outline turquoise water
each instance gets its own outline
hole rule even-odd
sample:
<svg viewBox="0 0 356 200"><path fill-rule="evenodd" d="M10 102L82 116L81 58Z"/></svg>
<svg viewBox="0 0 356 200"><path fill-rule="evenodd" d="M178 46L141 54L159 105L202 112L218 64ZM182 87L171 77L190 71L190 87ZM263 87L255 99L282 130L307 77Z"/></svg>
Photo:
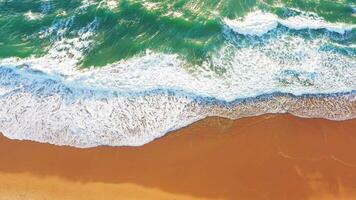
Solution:
<svg viewBox="0 0 356 200"><path fill-rule="evenodd" d="M351 0L170 0L81 0L62 1L58 0L0 0L0 130L10 137L83 147L102 145L139 145L207 116L220 116L236 118L272 112L289 112L304 117L320 117L337 120L355 118L356 62L356 3ZM337 106L335 102L308 106L307 100L295 102L305 94L324 99L320 94L342 98ZM271 94L282 94L277 102L271 103L267 100L254 104L234 104L242 99L257 100L267 95L269 100ZM298 110L294 105L301 106Z"/></svg>
<svg viewBox="0 0 356 200"><path fill-rule="evenodd" d="M297 9L301 11L312 12L330 22L340 22L355 24L356 18L353 10L355 6L351 0L337 1L330 0L298 1L265 1L243 0L228 0L222 1L212 0L178 1L174 0L164 1L130 1L126 0L120 1L35 1L13 1L0 1L0 57L26 57L34 55L38 56L46 53L46 49L52 45L55 36L51 35L42 38L39 33L56 22L73 16L75 19L65 34L69 36L92 21L96 18L100 19L100 24L97 28L93 46L85 55L81 65L85 67L90 66L101 66L137 55L148 49L168 53L176 53L192 62L198 62L207 57L210 53L219 49L225 40L222 36L224 18L232 19L243 16L256 9L276 14L280 17L287 17L295 13L287 8ZM25 15L30 12L39 15L38 19L31 20ZM351 42L355 42L354 35Z"/></svg>

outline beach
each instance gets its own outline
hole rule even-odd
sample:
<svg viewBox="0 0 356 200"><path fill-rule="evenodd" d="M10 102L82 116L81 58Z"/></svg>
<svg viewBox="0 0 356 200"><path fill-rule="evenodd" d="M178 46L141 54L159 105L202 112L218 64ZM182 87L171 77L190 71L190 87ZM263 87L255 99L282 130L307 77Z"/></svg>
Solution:
<svg viewBox="0 0 356 200"><path fill-rule="evenodd" d="M99 147L83 149L65 146L58 146L28 141L11 140L1 135L0 142L0 200L17 199L62 199L175 199L231 199L254 200L348 200L356 199L356 137L355 132L356 120L332 121L321 119L304 119L287 114L269 115L231 120L215 117L206 118L189 126L173 132L141 147Z"/></svg>
<svg viewBox="0 0 356 200"><path fill-rule="evenodd" d="M0 200L240 200L356 200L356 5L353 0L305 0L194 0L188 1L166 0L46 0L36 1L0 0Z"/></svg>

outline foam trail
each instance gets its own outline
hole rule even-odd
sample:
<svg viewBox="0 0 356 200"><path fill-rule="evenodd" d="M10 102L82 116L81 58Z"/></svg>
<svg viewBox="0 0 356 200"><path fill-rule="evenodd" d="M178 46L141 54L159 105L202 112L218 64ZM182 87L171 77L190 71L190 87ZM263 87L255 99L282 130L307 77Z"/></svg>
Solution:
<svg viewBox="0 0 356 200"><path fill-rule="evenodd" d="M260 36L276 28L280 24L284 26L294 30L313 29L325 29L329 31L338 33L343 34L348 31L350 31L356 27L355 25L352 25L340 23L331 23L326 21L322 18L312 14L304 13L294 16L289 17L285 19L280 18L276 15L271 13L266 13L259 10L247 14L244 18L235 20L227 19L229 18L224 19L226 26L230 28L237 33L245 35Z"/></svg>
<svg viewBox="0 0 356 200"><path fill-rule="evenodd" d="M226 18L224 21L226 25L234 31L241 34L248 35L252 35L261 36L271 30L275 29L278 25L278 21L277 17L273 14L268 13L264 13L260 11L255 11L257 12L253 12L246 15L243 20L233 20Z"/></svg>
<svg viewBox="0 0 356 200"><path fill-rule="evenodd" d="M39 13L34 13L31 11L29 11L25 13L24 16L29 20L38 20L42 18L43 18L43 14Z"/></svg>

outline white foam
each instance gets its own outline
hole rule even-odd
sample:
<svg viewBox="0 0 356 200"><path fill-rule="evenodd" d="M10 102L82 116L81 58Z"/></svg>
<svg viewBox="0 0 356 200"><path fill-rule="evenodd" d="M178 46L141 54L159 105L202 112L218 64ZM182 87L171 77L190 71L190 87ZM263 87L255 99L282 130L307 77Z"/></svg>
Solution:
<svg viewBox="0 0 356 200"><path fill-rule="evenodd" d="M1 87L7 88L7 93L0 96L0 131L10 138L31 140L50 143L58 145L69 145L83 148L101 145L122 146L137 146L142 145L162 136L168 132L185 126L208 116L217 116L228 117L233 119L267 113L280 113L289 112L304 117L324 117L336 120L352 118L356 116L356 111L354 105L356 101L356 94L353 99L341 98L330 102L320 99L325 102L315 104L307 99L307 104L302 101L288 97L274 98L270 100L246 104L240 104L230 108L217 105L207 105L188 96L165 93L132 96L120 95L114 92L105 92L86 88L82 89L68 86L45 75L32 72L27 69L19 69L0 67L0 76Z"/></svg>
<svg viewBox="0 0 356 200"><path fill-rule="evenodd" d="M0 96L5 94L9 92L10 91L12 90L10 89L4 88L0 88Z"/></svg>
<svg viewBox="0 0 356 200"><path fill-rule="evenodd" d="M226 25L232 29L234 31L241 34L248 35L253 35L260 36L277 27L278 23L277 17L274 14L266 13L259 11L255 11L257 12L252 12L247 14L243 19L233 20L227 18L224 20Z"/></svg>
<svg viewBox="0 0 356 200"><path fill-rule="evenodd" d="M38 20L43 18L44 16L43 14L39 13L32 12L31 10L27 12L23 15L27 18L27 19L31 21L34 20Z"/></svg>
<svg viewBox="0 0 356 200"><path fill-rule="evenodd" d="M82 0L81 3L81 5L78 10L84 10L90 6L95 5L99 4L98 3L97 1L93 0Z"/></svg>
<svg viewBox="0 0 356 200"><path fill-rule="evenodd" d="M342 23L333 23L325 21L324 19L314 14L306 13L301 12L301 14L283 19L274 14L263 12L259 10L252 12L248 13L245 17L238 19L234 19L234 20L226 18L224 21L227 27L240 34L247 35L257 36L261 36L269 31L273 30L280 24L294 30L311 29L326 29L326 30L338 33L343 34L347 31L349 31L356 27L355 25L353 25Z"/></svg>
<svg viewBox="0 0 356 200"><path fill-rule="evenodd" d="M106 8L112 10L117 9L120 2L116 0L102 0L98 1L92 0L83 0L81 1L81 5L77 10L77 11L81 11L85 10L89 7L92 6L96 6L98 8Z"/></svg>
<svg viewBox="0 0 356 200"><path fill-rule="evenodd" d="M292 37L285 35L265 45L240 48L228 45L224 47L209 60L196 67L198 71L192 72L187 71L191 66L183 67L188 64L175 55L160 54L152 52L123 61L118 62L99 69L90 70L71 77L71 81L83 84L92 87L98 87L108 90L121 90L142 91L157 88L170 88L187 91L204 96L209 96L229 101L239 98L252 96L275 91L290 92L295 94L310 93L323 93L343 91L349 91L356 88L356 61L350 57L332 52L326 52L320 51L321 46L327 42L322 39L310 41L300 37ZM226 71L219 75L216 71Z"/></svg>
<svg viewBox="0 0 356 200"><path fill-rule="evenodd" d="M356 89L356 61L351 57L331 51L321 51L322 46L328 43L328 38L310 40L297 36L282 35L278 38L268 41L263 45L239 47L227 43L209 59L196 67L191 66L176 55L157 53L148 51L144 54L108 65L99 69L79 70L76 65L81 61L84 52L90 48L92 35L98 22L95 20L79 32L78 37L56 41L45 57L24 59L8 59L0 61L5 66L27 66L34 70L39 70L70 85L114 91L144 91L159 88L167 88L179 90L229 101L239 98L249 97L276 91L298 94L307 93L330 93L344 91L350 91ZM220 74L216 71L225 71ZM60 25L57 30L62 30ZM195 68L195 71L188 70Z"/></svg>
<svg viewBox="0 0 356 200"><path fill-rule="evenodd" d="M333 23L327 22L321 18L317 17L294 16L293 16L286 19L278 19L279 23L285 26L295 30L310 29L325 29L329 31L338 33L343 34L347 31L353 30L352 29L356 26L340 23Z"/></svg>
<svg viewBox="0 0 356 200"><path fill-rule="evenodd" d="M142 5L147 9L149 10L153 10L158 9L162 6L161 3L157 2L152 2L144 1Z"/></svg>
<svg viewBox="0 0 356 200"><path fill-rule="evenodd" d="M110 93L102 94L100 92L70 89L63 87L60 83L52 82L48 82L45 89L39 84L34 84L26 85L31 91L22 90L21 93L17 93L1 98L0 103L0 130L7 136L11 138L32 140L51 143L59 145L68 145L80 147L88 147L100 145L108 145L119 146L128 145L133 146L142 145L150 141L167 133L167 131L181 127L200 119L198 109L192 110L187 109L191 100L182 98L176 98L162 95L158 96L148 96L134 98L118 97ZM52 95L41 96L43 89ZM46 84L46 80L41 84ZM31 92L40 92L35 94Z"/></svg>
<svg viewBox="0 0 356 200"><path fill-rule="evenodd" d="M112 10L117 8L119 3L117 0L103 0L102 2L101 0L98 6L100 9L100 7L104 7L108 8Z"/></svg>
<svg viewBox="0 0 356 200"><path fill-rule="evenodd" d="M296 94L309 93L318 93L349 92L356 89L356 59L333 51L321 51L322 47L330 42L326 36L311 40L286 34L257 45L235 46L231 37L219 51L212 54L210 58L198 66L192 66L177 55L149 51L129 59L110 64L100 69L79 70L77 65L83 58L83 53L90 49L99 20L95 20L70 37L68 33L75 19L69 18L58 22L40 34L52 35L56 40L45 56L22 59L14 58L0 60L0 131L10 138L27 139L61 145L70 145L80 147L88 147L102 145L120 146L125 145L142 145L172 130L182 127L207 116L220 116L236 118L269 112L274 113L289 112L306 117L322 117L339 120L356 117L354 104L356 98L334 101L343 102L339 107L333 105L324 112L322 103L308 107L308 105L289 98L275 99L270 103L259 103L248 105L240 105L232 108L208 104L194 98L201 96L231 101L237 98L252 97L261 94L279 91ZM159 93L148 92L156 89L162 89ZM234 35L224 35L229 38Z"/></svg>

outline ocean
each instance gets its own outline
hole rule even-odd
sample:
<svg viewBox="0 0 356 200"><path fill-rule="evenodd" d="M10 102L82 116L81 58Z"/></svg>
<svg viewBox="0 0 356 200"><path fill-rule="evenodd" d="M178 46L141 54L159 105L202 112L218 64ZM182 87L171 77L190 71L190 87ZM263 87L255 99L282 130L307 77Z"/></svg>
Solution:
<svg viewBox="0 0 356 200"><path fill-rule="evenodd" d="M290 113L301 117L340 120L356 118L356 2L351 0L134 0L0 0L0 131L9 138L39 141L59 145L67 145L84 148L104 145L117 146L137 146L145 144L170 132L210 116L218 116L234 119L271 113Z"/></svg>

